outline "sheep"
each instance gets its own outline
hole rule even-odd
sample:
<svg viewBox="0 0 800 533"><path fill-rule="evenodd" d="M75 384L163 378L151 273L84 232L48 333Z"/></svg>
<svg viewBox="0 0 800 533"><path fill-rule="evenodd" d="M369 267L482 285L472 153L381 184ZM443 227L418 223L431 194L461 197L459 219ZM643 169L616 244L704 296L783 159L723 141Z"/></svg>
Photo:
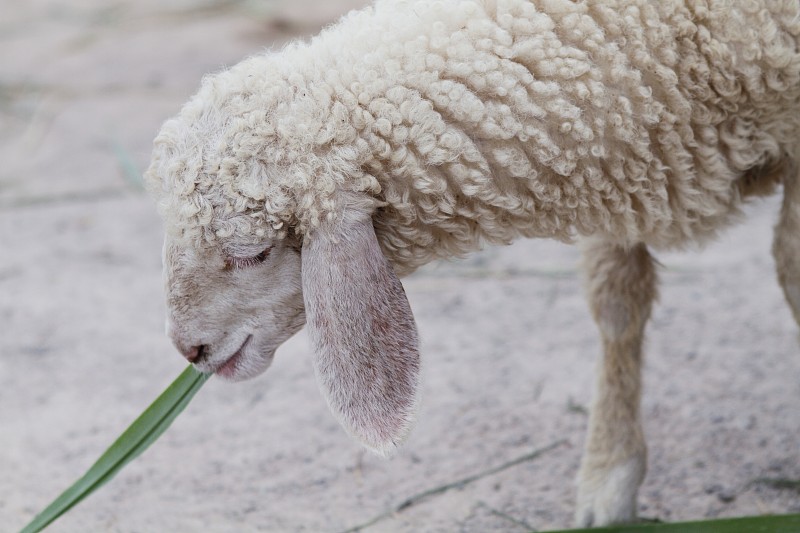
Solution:
<svg viewBox="0 0 800 533"><path fill-rule="evenodd" d="M800 322L800 185L796 166L800 152L800 4L786 1L660 0L449 0L429 1L379 0L372 6L351 13L312 39L250 57L229 69L204 78L200 90L158 133L146 181L165 223L164 263L169 335L180 352L200 370L238 381L264 372L279 345L306 324L313 347L315 373L328 404L345 429L373 451L389 455L410 432L417 401L419 354L416 326L399 278L436 259L459 257L486 244L506 244L519 237L551 238L581 244L587 297L602 340L603 352L578 483L576 522L582 526L634 521L637 491L645 474L646 452L639 411L643 332L657 291L656 263L650 251L704 244L738 218L744 200L783 187L784 200L773 248L780 283L796 319Z"/></svg>

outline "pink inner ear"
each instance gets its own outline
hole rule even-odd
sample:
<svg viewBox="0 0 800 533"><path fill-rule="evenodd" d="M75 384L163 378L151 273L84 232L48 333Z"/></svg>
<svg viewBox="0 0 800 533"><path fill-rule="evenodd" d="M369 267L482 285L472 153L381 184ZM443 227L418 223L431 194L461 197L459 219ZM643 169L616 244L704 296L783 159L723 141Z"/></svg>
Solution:
<svg viewBox="0 0 800 533"><path fill-rule="evenodd" d="M404 439L410 430L416 405L416 394L419 370L418 338L413 316L401 283L379 248L371 220L351 223L328 239L318 234L303 244L302 259L303 289L309 333L315 349L314 364L320 386L332 410L346 429L369 447L382 454L388 453Z"/></svg>

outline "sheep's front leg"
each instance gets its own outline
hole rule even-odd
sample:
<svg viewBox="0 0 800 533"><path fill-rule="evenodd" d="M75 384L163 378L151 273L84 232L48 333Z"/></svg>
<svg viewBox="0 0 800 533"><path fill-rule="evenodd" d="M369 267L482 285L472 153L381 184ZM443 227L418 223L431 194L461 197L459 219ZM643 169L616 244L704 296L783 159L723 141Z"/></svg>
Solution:
<svg viewBox="0 0 800 533"><path fill-rule="evenodd" d="M644 244L626 248L595 240L586 243L583 251L588 297L593 315L602 336L603 360L599 366L594 400L591 412L586 446L579 476L576 521L581 526L594 526L629 522L635 519L637 490L643 479L646 468L646 449L639 413L641 352L644 328L656 295L656 264Z"/></svg>
<svg viewBox="0 0 800 533"><path fill-rule="evenodd" d="M786 174L784 182L784 199L779 221L775 229L775 235L773 249L779 280L798 324L800 325L800 177L796 174Z"/></svg>

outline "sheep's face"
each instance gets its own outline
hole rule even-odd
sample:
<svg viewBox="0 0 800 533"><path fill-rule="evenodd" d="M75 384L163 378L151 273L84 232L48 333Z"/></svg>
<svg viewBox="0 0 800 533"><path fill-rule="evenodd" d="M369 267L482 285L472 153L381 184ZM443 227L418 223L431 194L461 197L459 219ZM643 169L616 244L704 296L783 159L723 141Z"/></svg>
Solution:
<svg viewBox="0 0 800 533"><path fill-rule="evenodd" d="M200 371L213 372L228 380L242 380L263 372L269 365L278 346L308 322L310 338L315 349L314 366L322 390L330 406L346 429L375 451L387 454L409 433L415 407L419 362L417 334L413 316L399 279L380 250L370 217L362 215L347 216L297 243L290 237L249 244L200 245L168 234L164 247L165 280L168 308L167 331L177 347Z"/></svg>
<svg viewBox="0 0 800 533"><path fill-rule="evenodd" d="M164 274L168 307L167 332L180 352L201 371L215 373L223 378L236 381L246 379L261 373L269 366L276 348L305 325L305 317L301 284L300 250L286 239L254 245L226 245L223 252L215 247L198 248L167 236L164 246Z"/></svg>

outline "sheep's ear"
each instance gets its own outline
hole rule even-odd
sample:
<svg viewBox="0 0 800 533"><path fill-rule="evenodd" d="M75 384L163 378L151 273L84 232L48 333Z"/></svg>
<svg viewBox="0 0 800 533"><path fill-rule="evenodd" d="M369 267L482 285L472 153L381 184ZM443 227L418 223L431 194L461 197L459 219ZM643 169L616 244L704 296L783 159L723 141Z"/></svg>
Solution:
<svg viewBox="0 0 800 533"><path fill-rule="evenodd" d="M318 381L331 409L345 428L366 446L383 455L390 454L409 432L415 409L419 367L418 336L410 307L399 279L380 250L370 216L359 220L346 220L335 227L316 232L305 239L302 250L302 282L308 330L315 350L314 365Z"/></svg>

